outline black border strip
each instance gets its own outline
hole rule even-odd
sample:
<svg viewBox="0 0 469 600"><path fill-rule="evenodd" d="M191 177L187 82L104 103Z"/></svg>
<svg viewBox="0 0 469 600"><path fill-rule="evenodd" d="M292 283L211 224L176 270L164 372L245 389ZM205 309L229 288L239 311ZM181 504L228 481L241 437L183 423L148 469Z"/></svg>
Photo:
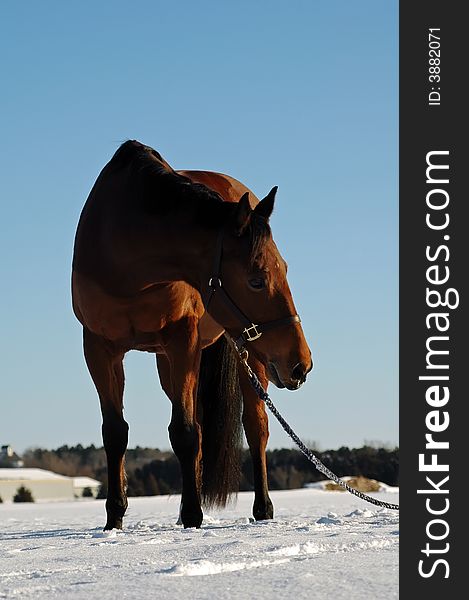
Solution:
<svg viewBox="0 0 469 600"><path fill-rule="evenodd" d="M465 219L468 194L464 187L469 155L466 149L468 110L463 88L467 88L468 68L463 59L468 26L462 15L464 2L413 1L400 3L400 160L400 457L400 518L401 522L400 571L400 593L403 598L422 590L426 598L459 597L455 587L464 590L465 530L466 466L463 443L468 437L463 411L468 397L465 379L468 356L466 337L468 333L467 294L469 221ZM440 306L437 292L427 296L427 289L436 291L455 308ZM426 448L428 434L443 444L436 448ZM449 167L427 170L428 162ZM433 460L440 470L448 466L448 471L430 469ZM429 38L430 29L434 29L435 38ZM439 312L439 317L428 316ZM441 79L429 77L438 74Z"/></svg>

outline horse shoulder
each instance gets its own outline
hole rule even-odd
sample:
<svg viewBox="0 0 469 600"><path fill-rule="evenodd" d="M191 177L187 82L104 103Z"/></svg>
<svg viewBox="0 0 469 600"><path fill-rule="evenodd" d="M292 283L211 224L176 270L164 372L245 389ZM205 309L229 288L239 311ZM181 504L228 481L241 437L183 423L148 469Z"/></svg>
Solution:
<svg viewBox="0 0 469 600"><path fill-rule="evenodd" d="M188 284L182 281L154 284L130 296L118 296L107 291L99 284L75 271L72 277L73 301L74 312L81 323L89 330L110 340L121 342L124 346L133 347L139 339L148 340L155 334L155 345L159 344L158 335L167 325L190 319L198 323L204 312L202 300L198 291Z"/></svg>

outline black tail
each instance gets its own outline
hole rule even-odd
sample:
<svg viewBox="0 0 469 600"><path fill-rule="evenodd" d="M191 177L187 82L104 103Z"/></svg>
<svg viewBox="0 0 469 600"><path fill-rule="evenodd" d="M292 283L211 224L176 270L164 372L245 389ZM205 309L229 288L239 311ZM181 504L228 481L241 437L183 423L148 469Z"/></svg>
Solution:
<svg viewBox="0 0 469 600"><path fill-rule="evenodd" d="M203 350L199 375L198 398L202 411L202 499L204 506L224 506L232 493L238 493L240 476L241 424L242 399L238 376L238 364L235 352L223 335L217 342Z"/></svg>

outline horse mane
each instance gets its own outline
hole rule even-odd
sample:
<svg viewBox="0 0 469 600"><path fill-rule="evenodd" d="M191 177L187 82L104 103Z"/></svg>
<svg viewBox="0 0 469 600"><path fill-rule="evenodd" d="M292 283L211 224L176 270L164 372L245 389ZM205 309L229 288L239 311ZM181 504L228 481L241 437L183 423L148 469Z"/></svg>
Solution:
<svg viewBox="0 0 469 600"><path fill-rule="evenodd" d="M266 263L266 254L267 242L272 238L270 226L268 222L265 218L260 216L253 211L248 229L248 234L250 238L250 258L251 268L255 265L262 268Z"/></svg>
<svg viewBox="0 0 469 600"><path fill-rule="evenodd" d="M171 169L168 164L158 152L152 148L141 143L136 140L127 140L121 144L111 159L110 164L121 168L133 161L138 160L145 163L156 160L165 165L170 169Z"/></svg>
<svg viewBox="0 0 469 600"><path fill-rule="evenodd" d="M235 210L236 203L225 202L219 194L203 184L193 182L187 177L176 172L156 150L135 140L126 140L117 150L109 163L110 168L122 169L129 166L136 175L139 183L138 198L146 212L156 215L166 215L190 208L195 211L195 215L198 223L212 227L222 227L229 219ZM265 250L267 241L271 238L271 231L267 220L253 211L248 226L242 234L249 237L251 250L250 255L250 262L262 265L265 261Z"/></svg>
<svg viewBox="0 0 469 600"><path fill-rule="evenodd" d="M176 172L164 159L158 151L135 140L128 140L121 145L115 153L109 164L112 167L119 169L130 167L139 180L140 187L145 197L145 207L148 211L156 214L176 212L181 208L186 208L186 204L195 204L203 212L202 217L207 216L213 211L214 205L220 205L224 202L219 194L202 184L194 183L188 178Z"/></svg>

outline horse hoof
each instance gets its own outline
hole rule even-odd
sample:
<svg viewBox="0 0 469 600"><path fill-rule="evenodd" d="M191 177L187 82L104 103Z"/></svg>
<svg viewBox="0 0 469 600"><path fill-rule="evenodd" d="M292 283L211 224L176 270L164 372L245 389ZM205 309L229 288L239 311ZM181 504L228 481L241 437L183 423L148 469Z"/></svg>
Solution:
<svg viewBox="0 0 469 600"><path fill-rule="evenodd" d="M200 528L202 523L202 519L192 519L194 520L190 520L183 522L183 526L185 529L190 528Z"/></svg>
<svg viewBox="0 0 469 600"><path fill-rule="evenodd" d="M200 528L203 520L203 516L202 511L190 514L183 514L181 515L183 527L186 528Z"/></svg>
<svg viewBox="0 0 469 600"><path fill-rule="evenodd" d="M115 519L111 521L109 519L104 527L104 531L108 531L113 529L117 529L122 530L123 526L123 520L121 519Z"/></svg>
<svg viewBox="0 0 469 600"><path fill-rule="evenodd" d="M253 515L256 521L269 520L273 519L274 511L272 503L269 501L262 506L253 506Z"/></svg>
<svg viewBox="0 0 469 600"><path fill-rule="evenodd" d="M105 531L115 529L122 529L123 525L123 518L128 506L128 502L126 496L119 498L108 498L106 501L106 507L107 521L104 529Z"/></svg>

